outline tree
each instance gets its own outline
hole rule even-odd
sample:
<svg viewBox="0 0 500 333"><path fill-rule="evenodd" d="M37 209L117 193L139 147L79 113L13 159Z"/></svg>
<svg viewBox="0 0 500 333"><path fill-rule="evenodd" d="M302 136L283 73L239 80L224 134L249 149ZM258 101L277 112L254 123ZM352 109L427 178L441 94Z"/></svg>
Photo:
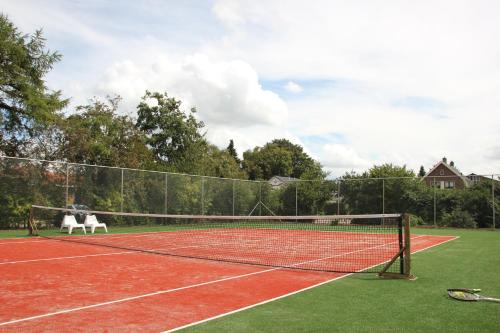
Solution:
<svg viewBox="0 0 500 333"><path fill-rule="evenodd" d="M46 50L42 31L38 30L30 35L23 35L9 20L6 15L0 14L0 151L8 155L22 155L27 153L31 139L37 136L37 132L44 129L47 125L55 121L59 116L58 112L69 102L61 98L61 91L49 91L45 84L44 77L61 58L59 53Z"/></svg>
<svg viewBox="0 0 500 333"><path fill-rule="evenodd" d="M141 101L137 108L138 115L136 127L145 133L146 137L146 142L151 149L156 160L161 163L171 165L175 170L185 172L192 168L189 164L193 162L200 150L205 148L206 142L203 135L200 131L204 126L204 123L197 120L194 116L196 109L191 107L190 112L186 114L180 109L181 101L168 97L167 93L162 94L157 92L151 92L147 91Z"/></svg>
<svg viewBox="0 0 500 333"><path fill-rule="evenodd" d="M238 156L236 150L234 146L234 142L231 138L228 146L226 149L228 152L238 164L238 165L241 164L241 161Z"/></svg>
<svg viewBox="0 0 500 333"><path fill-rule="evenodd" d="M307 171L314 170L318 173L321 169L321 166L313 159L306 153L304 152L303 147L297 144L292 144L289 140L285 139L276 139L271 142L271 145L276 146L290 152L292 161L292 171L290 176L296 178L300 178Z"/></svg>
<svg viewBox="0 0 500 333"><path fill-rule="evenodd" d="M425 170L423 166L420 166L419 172L418 175L420 177L424 177L426 174Z"/></svg>
<svg viewBox="0 0 500 333"><path fill-rule="evenodd" d="M209 144L205 153L202 159L203 163L202 162L203 168L201 174L216 177L228 178L245 179L246 175L244 171L240 168L239 163L235 160L233 155L228 152L228 150L222 150L213 145Z"/></svg>
<svg viewBox="0 0 500 333"><path fill-rule="evenodd" d="M299 145L293 144L289 141L285 139L276 139L262 147L256 147L252 150L247 150L243 155L244 158L242 164L243 168L248 174L250 179L268 179L276 175L299 178L307 171L314 170L318 172L321 171L321 166L302 150L304 149Z"/></svg>
<svg viewBox="0 0 500 333"><path fill-rule="evenodd" d="M404 195L407 190L417 185L414 178L415 174L404 166L398 166L391 164L383 164L378 166L376 165L361 174L353 172L345 174L341 180L341 195L343 198L344 210L350 213L396 213L407 210L408 204Z"/></svg>
<svg viewBox="0 0 500 333"><path fill-rule="evenodd" d="M118 115L118 107L121 99L118 95L114 97L108 97L106 101L95 99L91 100L89 104L77 107L77 113L73 114L66 118L62 126L63 136L62 155L70 162L139 168L145 168L152 165L153 158L146 145L145 136L138 130L130 117Z"/></svg>

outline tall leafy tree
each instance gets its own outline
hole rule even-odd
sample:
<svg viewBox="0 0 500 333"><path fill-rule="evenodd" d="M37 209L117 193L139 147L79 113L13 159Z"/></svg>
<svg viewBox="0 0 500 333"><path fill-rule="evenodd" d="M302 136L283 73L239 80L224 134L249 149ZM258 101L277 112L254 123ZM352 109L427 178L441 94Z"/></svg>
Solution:
<svg viewBox="0 0 500 333"><path fill-rule="evenodd" d="M344 210L350 213L395 213L405 211L408 205L404 192L414 186L418 185L413 177L415 176L414 172L406 168L406 166L399 166L388 163L380 165L376 165L364 172L360 174L353 172L347 173L342 177L341 186L341 195L343 198Z"/></svg>
<svg viewBox="0 0 500 333"><path fill-rule="evenodd" d="M305 152L302 146L293 143L286 139L276 139L271 142L271 145L275 146L290 152L292 161L292 168L291 177L300 178L306 172L310 172L312 171L320 173L321 167L318 163Z"/></svg>
<svg viewBox="0 0 500 333"><path fill-rule="evenodd" d="M168 97L167 93L151 92L147 91L141 101L137 108L138 116L136 124L137 128L146 133L146 141L153 153L156 160L161 163L172 166L177 170L186 172L193 168L191 164L196 162L196 158L206 147L206 142L204 135L201 131L204 127L204 123L197 120L194 115L197 109L193 108L186 114L181 108L181 101Z"/></svg>
<svg viewBox="0 0 500 333"><path fill-rule="evenodd" d="M276 175L281 176L291 176L293 171L292 166L292 154L285 149L272 145L267 145L263 147L256 147L243 153L243 168L248 174L250 179L255 180L262 179L266 180Z"/></svg>
<svg viewBox="0 0 500 333"><path fill-rule="evenodd" d="M130 117L118 114L118 107L121 99L118 95L103 101L96 99L91 100L89 104L77 107L77 113L66 118L62 126L64 134L64 142L62 148L64 157L71 162L140 168L150 167L153 159L146 145L146 137L135 126L134 122Z"/></svg>
<svg viewBox="0 0 500 333"><path fill-rule="evenodd" d="M214 145L209 144L201 160L202 161L201 166L202 164L201 174L211 176L218 177L227 178L246 179L246 174L240 167L239 163L235 160L233 155L226 150L218 148Z"/></svg>
<svg viewBox="0 0 500 333"><path fill-rule="evenodd" d="M296 178L300 178L306 172L313 170L319 173L322 167L306 153L300 145L296 145L285 139L276 139L262 147L256 147L252 150L245 151L243 155L244 158L242 164L244 169L248 174L250 179L268 179L275 175L288 176Z"/></svg>
<svg viewBox="0 0 500 333"><path fill-rule="evenodd" d="M60 54L46 49L45 40L40 29L30 35L26 35L20 32L6 16L0 13L0 151L8 155L19 155L28 154L27 150L32 146L32 139L37 136L37 132L43 129L58 118L58 112L67 104L67 100L61 99L61 91L49 91L45 83L44 77L61 58Z"/></svg>

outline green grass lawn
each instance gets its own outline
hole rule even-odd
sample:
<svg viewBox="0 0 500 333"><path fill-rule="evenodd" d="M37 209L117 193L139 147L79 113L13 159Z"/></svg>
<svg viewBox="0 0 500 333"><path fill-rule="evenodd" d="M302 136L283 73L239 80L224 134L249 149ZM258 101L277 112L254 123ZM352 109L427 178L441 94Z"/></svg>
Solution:
<svg viewBox="0 0 500 333"><path fill-rule="evenodd" d="M463 302L451 300L445 295L446 288L457 287L481 288L484 295L500 297L500 231L454 230L430 230L414 229L414 233L461 236L457 239L413 255L413 271L419 277L416 281L393 280L381 280L371 275L353 275L304 292L183 330L188 332L353 332L500 332L500 304L483 302Z"/></svg>
<svg viewBox="0 0 500 333"><path fill-rule="evenodd" d="M184 332L359 332L500 332L500 304L483 302L473 302L469 303L450 300L445 293L445 289L453 287L482 288L485 296L500 297L500 231L443 229L413 229L414 234L456 235L460 238L413 255L413 272L419 278L415 281L393 280L380 280L373 274L356 274L286 298L275 301L244 311L186 329ZM0 231L0 237L22 237L26 235L26 230ZM131 232L138 231L133 227L128 228L115 228L113 232ZM164 230L166 228L152 226L146 230L141 226L140 231ZM53 234L61 234L55 230Z"/></svg>

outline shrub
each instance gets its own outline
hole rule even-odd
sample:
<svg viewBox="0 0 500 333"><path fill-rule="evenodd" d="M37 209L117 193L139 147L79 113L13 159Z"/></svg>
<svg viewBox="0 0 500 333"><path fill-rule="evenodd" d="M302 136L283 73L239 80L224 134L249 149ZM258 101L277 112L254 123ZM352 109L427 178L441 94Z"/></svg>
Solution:
<svg viewBox="0 0 500 333"><path fill-rule="evenodd" d="M423 219L419 216L411 214L409 214L410 216L410 225L413 226L424 225L425 223Z"/></svg>
<svg viewBox="0 0 500 333"><path fill-rule="evenodd" d="M454 227L459 228L477 228L477 223L471 215L471 214L466 211L457 209L449 213L444 213L440 224L444 226Z"/></svg>

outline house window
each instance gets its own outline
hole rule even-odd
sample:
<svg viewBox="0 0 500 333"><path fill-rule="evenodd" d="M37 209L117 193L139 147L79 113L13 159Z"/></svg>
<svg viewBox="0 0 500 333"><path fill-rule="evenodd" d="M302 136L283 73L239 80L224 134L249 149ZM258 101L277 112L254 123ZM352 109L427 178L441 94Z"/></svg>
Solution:
<svg viewBox="0 0 500 333"><path fill-rule="evenodd" d="M444 175L444 171L442 168L440 171L440 175L443 176Z"/></svg>
<svg viewBox="0 0 500 333"><path fill-rule="evenodd" d="M444 185L445 185L445 188L454 188L455 186L455 182L453 181L446 181Z"/></svg>

